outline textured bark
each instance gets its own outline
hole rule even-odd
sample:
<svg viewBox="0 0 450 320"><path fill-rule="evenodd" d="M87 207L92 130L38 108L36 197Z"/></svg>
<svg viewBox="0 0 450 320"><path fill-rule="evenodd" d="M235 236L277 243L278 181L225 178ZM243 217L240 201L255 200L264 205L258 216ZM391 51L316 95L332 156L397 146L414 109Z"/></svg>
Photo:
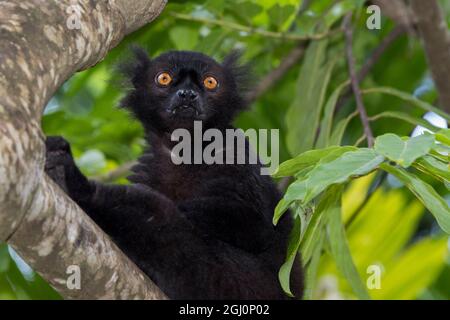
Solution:
<svg viewBox="0 0 450 320"><path fill-rule="evenodd" d="M40 127L41 115L46 104L59 86L75 72L93 66L103 58L109 50L119 43L124 36L156 18L164 7L166 0L64 0L52 1L26 0L0 1L0 241L6 241L65 298L119 299L162 299L164 295L111 241L74 202L69 199L43 172L45 151L44 136ZM79 266L81 273L81 288L70 290L66 284L68 276L67 268L72 265ZM67 24L71 8L74 4L80 12L80 29L70 29Z"/></svg>
<svg viewBox="0 0 450 320"><path fill-rule="evenodd" d="M411 6L416 18L416 22L423 41L429 66L431 70L432 76L439 94L440 104L445 111L450 112L450 35L446 21L437 1L435 0L411 0Z"/></svg>
<svg viewBox="0 0 450 320"><path fill-rule="evenodd" d="M388 17L407 30L412 31L414 20L409 8L403 0L372 0L372 3L377 5L381 8L382 14ZM426 0L422 2L428 2Z"/></svg>

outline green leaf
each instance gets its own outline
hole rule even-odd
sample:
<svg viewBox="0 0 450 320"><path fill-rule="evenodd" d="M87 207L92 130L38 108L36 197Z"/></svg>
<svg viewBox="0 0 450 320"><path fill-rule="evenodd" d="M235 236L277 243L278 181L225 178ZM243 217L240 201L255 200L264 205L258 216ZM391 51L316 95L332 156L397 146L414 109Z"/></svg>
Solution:
<svg viewBox="0 0 450 320"><path fill-rule="evenodd" d="M351 120L359 114L357 112L353 112L345 118L339 121L335 127L331 135L330 141L330 145L340 145L342 144L342 140L346 129Z"/></svg>
<svg viewBox="0 0 450 320"><path fill-rule="evenodd" d="M269 16L271 24L279 28L288 20L291 15L295 13L295 8L293 5L289 5L281 6L280 4L276 3L275 5L270 8L267 12Z"/></svg>
<svg viewBox="0 0 450 320"><path fill-rule="evenodd" d="M306 271L305 272L305 287L303 299L308 300L312 299L313 295L313 291L316 283L320 259L322 255L322 250L325 239L325 233L322 229L317 231L319 234L318 239L313 251L309 263L305 267Z"/></svg>
<svg viewBox="0 0 450 320"><path fill-rule="evenodd" d="M436 135L436 140L445 144L449 146L450 146L450 129L443 129L437 132L436 131L435 137Z"/></svg>
<svg viewBox="0 0 450 320"><path fill-rule="evenodd" d="M429 154L435 158L445 163L450 163L450 147L437 143L436 142Z"/></svg>
<svg viewBox="0 0 450 320"><path fill-rule="evenodd" d="M276 225L282 216L289 208L292 202L293 201L289 201L284 198L282 198L277 205L274 212L273 220L273 224Z"/></svg>
<svg viewBox="0 0 450 320"><path fill-rule="evenodd" d="M443 231L450 235L450 210L448 205L446 202L431 186L414 175L401 168L392 166L386 163L384 163L379 166L387 172L395 176L407 186L434 216Z"/></svg>
<svg viewBox="0 0 450 320"><path fill-rule="evenodd" d="M381 280L381 290L372 290L373 298L380 298L388 300L400 299L403 300L409 300L418 298L425 288L429 287L439 275L445 264L447 253L447 237L442 237L439 239L425 239L418 242L413 245L401 256L390 265L386 266L387 271Z"/></svg>
<svg viewBox="0 0 450 320"><path fill-rule="evenodd" d="M199 33L196 28L184 25L180 25L172 27L169 31L169 36L172 42L178 50L192 50L197 44L199 36Z"/></svg>
<svg viewBox="0 0 450 320"><path fill-rule="evenodd" d="M217 52L222 45L224 40L228 37L230 32L228 30L214 29L212 30L211 30L207 36L201 38L196 47L195 50L206 54L213 55Z"/></svg>
<svg viewBox="0 0 450 320"><path fill-rule="evenodd" d="M226 1L224 0L207 0L204 4L205 9L209 10L216 14L221 15L222 15L223 12L226 6Z"/></svg>
<svg viewBox="0 0 450 320"><path fill-rule="evenodd" d="M6 273L9 268L10 263L10 259L7 246L6 243L0 243L0 273Z"/></svg>
<svg viewBox="0 0 450 320"><path fill-rule="evenodd" d="M275 209L274 222L275 224L286 210L287 210L292 202L298 200L306 204L328 187L333 184L345 182L349 178L365 175L376 168L384 159L384 157L376 154L373 150L364 148L339 154L335 156L334 153L343 152L347 147L342 147L330 153L319 162L306 176L303 180L298 180L289 185L284 196ZM326 158L331 156L331 160Z"/></svg>
<svg viewBox="0 0 450 320"><path fill-rule="evenodd" d="M357 297L360 299L368 300L370 297L363 282L360 277L352 258L341 217L341 204L342 188L333 191L329 201L329 203L326 226L327 226L328 241L331 253L336 263L337 268L344 276L352 288Z"/></svg>
<svg viewBox="0 0 450 320"><path fill-rule="evenodd" d="M300 250L302 254L302 259L304 264L307 264L309 262L313 255L322 233L324 232L324 228L327 217L329 211L330 203L330 198L337 189L332 187L324 193L319 202L316 209L313 213L304 233L301 239Z"/></svg>
<svg viewBox="0 0 450 320"><path fill-rule="evenodd" d="M363 275L367 272L367 266L374 264L386 265L401 253L404 248L411 240L417 230L418 223L422 216L424 209L422 204L417 199L409 199L408 195L402 190L386 188L378 188L370 197L352 221L346 220L351 226L346 230L350 248L359 272ZM349 194L345 193L347 204L349 200ZM353 187L363 179L353 182ZM343 206L343 214L347 209L345 203ZM378 290L370 290L371 293ZM385 172L380 172L380 174L385 174ZM358 196L353 193L353 197Z"/></svg>
<svg viewBox="0 0 450 320"><path fill-rule="evenodd" d="M310 173L306 182L306 187L307 191L305 197L300 199L306 204L329 186L333 184L346 182L350 178L365 175L375 169L384 161L384 157L377 154L371 149L362 148L356 151L345 152L342 156L331 162L316 166Z"/></svg>
<svg viewBox="0 0 450 320"><path fill-rule="evenodd" d="M337 157L346 152L356 150L357 148L351 146L343 147L336 146L332 146L327 148L307 151L292 159L286 161L281 164L277 169L273 175L275 177L283 177L292 176L300 171L311 167L318 163L322 159L327 156L333 153Z"/></svg>
<svg viewBox="0 0 450 320"><path fill-rule="evenodd" d="M410 94L393 88L387 87L380 87L378 88L373 88L362 90L363 95L364 94L377 93L381 93L391 95L401 99L414 105L424 110L433 112L437 114L450 121L450 115L449 115L441 110L426 102L418 99L414 96Z"/></svg>
<svg viewBox="0 0 450 320"><path fill-rule="evenodd" d="M343 89L344 89L349 85L349 81L346 81L335 89L335 90L331 95L326 104L324 108L324 115L320 127L320 131L319 136L316 143L316 148L322 148L326 147L330 145L331 133L333 118L334 113L337 102L341 94Z"/></svg>
<svg viewBox="0 0 450 320"><path fill-rule="evenodd" d="M377 154L371 149L364 148L354 151L350 151L345 153L335 160L321 164L320 163L308 174L306 179L302 180L298 180L290 184L283 199L288 203L295 200L299 200L306 204L328 187L333 184L345 182L351 177L356 177L365 175L377 168L378 165L383 162L384 157Z"/></svg>
<svg viewBox="0 0 450 320"><path fill-rule="evenodd" d="M15 294L15 290L12 288L12 284L8 278L6 273L0 273L0 300L13 300L18 299L17 295Z"/></svg>
<svg viewBox="0 0 450 320"><path fill-rule="evenodd" d="M444 182L450 181L450 169L449 164L438 160L431 156L427 155L418 159L413 165L420 170Z"/></svg>
<svg viewBox="0 0 450 320"><path fill-rule="evenodd" d="M325 54L328 42L325 40L315 41L311 43L306 51L304 61L298 78L295 98L288 110L285 117L287 129L286 144L291 155L297 155L304 151L312 149L316 133L319 123L324 98L333 67L333 63L326 64Z"/></svg>
<svg viewBox="0 0 450 320"><path fill-rule="evenodd" d="M406 168L410 166L416 159L428 153L433 145L434 143L434 137L430 134L424 134L405 140L402 139L396 135L391 133L376 137L374 149L378 153Z"/></svg>
<svg viewBox="0 0 450 320"><path fill-rule="evenodd" d="M391 111L387 111L378 114L370 118L371 122L377 120L381 118L392 118L401 120L405 121L414 125L419 125L433 132L435 132L440 129L431 124L427 121L422 118L415 117L409 114L402 112Z"/></svg>
<svg viewBox="0 0 450 320"><path fill-rule="evenodd" d="M288 244L287 257L285 263L281 267L278 274L279 280L282 288L285 293L293 298L293 294L290 289L290 276L293 265L295 261L300 244L301 238L301 226L300 219L298 216L294 221L294 225L292 230L290 236Z"/></svg>
<svg viewBox="0 0 450 320"><path fill-rule="evenodd" d="M279 273L279 277L284 291L290 294L289 285L289 276L296 253L299 249L302 253L302 261L305 265L309 262L313 255L317 250L317 246L320 245L320 239L323 234L324 219L323 216L327 212L328 198L331 193L326 193L323 200L319 202L317 209L313 213L308 224L305 228L305 232L302 233L301 219L297 215L295 222L293 231L292 231L289 243L288 256ZM332 190L331 194L335 192Z"/></svg>
<svg viewBox="0 0 450 320"><path fill-rule="evenodd" d="M235 13L239 18L245 21L245 23L251 25L252 23L252 19L262 11L263 9L259 4L249 1L240 1L237 3L231 3L228 1L227 5L229 9Z"/></svg>

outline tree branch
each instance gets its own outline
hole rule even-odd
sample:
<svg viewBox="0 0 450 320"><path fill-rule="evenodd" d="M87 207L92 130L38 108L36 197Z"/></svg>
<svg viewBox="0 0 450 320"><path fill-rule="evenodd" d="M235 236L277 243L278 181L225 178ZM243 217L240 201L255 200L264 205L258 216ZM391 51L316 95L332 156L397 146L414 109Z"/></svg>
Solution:
<svg viewBox="0 0 450 320"><path fill-rule="evenodd" d="M257 34L265 37L272 38L295 41L299 41L318 40L338 33L342 31L340 28L327 31L326 32L308 35L300 35L288 32L275 32L253 27L251 26L247 26L232 22L223 20L212 19L197 17L186 14L171 12L170 14L177 19L197 22L211 25L215 25L234 30L244 32L251 34Z"/></svg>
<svg viewBox="0 0 450 320"><path fill-rule="evenodd" d="M358 72L357 77L358 83L361 83L367 76L371 70L376 64L385 52L400 36L405 34L406 30L403 26L398 25L385 37L370 55L367 59L364 64ZM339 110L342 106L346 104L351 97L352 89L350 85L340 97L336 106L336 110Z"/></svg>
<svg viewBox="0 0 450 320"><path fill-rule="evenodd" d="M287 56L283 58L281 63L274 69L264 77L256 87L248 94L247 99L248 102L251 103L258 99L262 95L270 88L282 78L286 72L287 72L300 60L304 53L305 49L305 43L303 42L297 46L292 49Z"/></svg>
<svg viewBox="0 0 450 320"><path fill-rule="evenodd" d="M357 107L361 120L364 129L364 133L367 139L368 146L371 147L373 146L374 139L373 135L364 105L359 85L357 73L356 72L355 61L352 48L353 42L353 30L351 24L352 13L350 13L345 16L344 21L344 27L346 42L346 52L349 72L351 80L352 89L355 96Z"/></svg>
<svg viewBox="0 0 450 320"><path fill-rule="evenodd" d="M414 25L414 18L408 7L403 0L372 0L371 2L379 6L383 14L391 19L398 25L409 31L411 33L413 33ZM422 1L425 3L426 1Z"/></svg>
<svg viewBox="0 0 450 320"><path fill-rule="evenodd" d="M388 35L384 37L380 43L370 55L367 59L362 67L358 72L357 79L359 83L368 75L370 71L393 42L398 39L401 35L405 34L406 29L403 26L397 25Z"/></svg>
<svg viewBox="0 0 450 320"><path fill-rule="evenodd" d="M0 58L0 241L6 241L65 298L90 299L163 299L164 295L111 241L72 200L44 174L45 152L44 135L40 127L41 116L45 105L54 93L74 72L93 66L103 58L109 50L118 44L124 36L156 18L165 5L166 0L134 0L96 1L70 0L48 1L23 0L19 1L0 1ZM67 272L69 266L77 266L80 271L81 288L69 289Z"/></svg>
<svg viewBox="0 0 450 320"><path fill-rule="evenodd" d="M439 95L440 105L445 111L450 112L450 35L446 21L437 1L433 0L424 1L422 0L411 0L411 7L415 15L416 21L424 46L429 66Z"/></svg>

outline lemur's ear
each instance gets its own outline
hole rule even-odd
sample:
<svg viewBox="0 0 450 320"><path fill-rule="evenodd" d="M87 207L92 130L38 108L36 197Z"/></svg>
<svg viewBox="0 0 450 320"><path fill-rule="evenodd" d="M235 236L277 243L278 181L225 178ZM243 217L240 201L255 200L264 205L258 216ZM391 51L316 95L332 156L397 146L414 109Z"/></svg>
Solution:
<svg viewBox="0 0 450 320"><path fill-rule="evenodd" d="M250 63L241 63L241 59L243 54L243 52L239 50L233 50L225 57L222 63L222 67L230 72L233 77L236 84L238 88L240 93L244 96L248 90L250 90L252 79L253 79L252 74L252 69Z"/></svg>
<svg viewBox="0 0 450 320"><path fill-rule="evenodd" d="M239 65L239 60L241 59L242 55L243 54L241 50L233 50L225 57L222 63L222 66L227 68L231 68Z"/></svg>
<svg viewBox="0 0 450 320"><path fill-rule="evenodd" d="M131 56L129 55L121 59L121 61L116 66L116 73L118 76L114 80L118 86L127 93L121 100L119 106L130 110L136 115L137 107L142 100L142 95L145 95L148 82L148 74L151 64L151 60L146 50L138 46L134 45L130 47Z"/></svg>
<svg viewBox="0 0 450 320"><path fill-rule="evenodd" d="M131 84L135 89L141 88L146 86L147 78L147 74L151 64L151 60L149 56L145 50L139 46L133 45L130 49L133 55L131 58L124 59L121 63L118 64L117 69L120 74L125 81L125 83Z"/></svg>

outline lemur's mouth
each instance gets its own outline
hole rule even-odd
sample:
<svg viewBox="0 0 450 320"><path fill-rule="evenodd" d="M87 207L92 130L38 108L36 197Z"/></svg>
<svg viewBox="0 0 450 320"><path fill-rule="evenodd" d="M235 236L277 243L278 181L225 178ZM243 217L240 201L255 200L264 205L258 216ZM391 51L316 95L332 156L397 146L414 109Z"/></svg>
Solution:
<svg viewBox="0 0 450 320"><path fill-rule="evenodd" d="M169 109L168 112L169 112L171 117L192 118L197 117L201 114L200 113L199 109L193 105L189 104L181 104L179 105Z"/></svg>

